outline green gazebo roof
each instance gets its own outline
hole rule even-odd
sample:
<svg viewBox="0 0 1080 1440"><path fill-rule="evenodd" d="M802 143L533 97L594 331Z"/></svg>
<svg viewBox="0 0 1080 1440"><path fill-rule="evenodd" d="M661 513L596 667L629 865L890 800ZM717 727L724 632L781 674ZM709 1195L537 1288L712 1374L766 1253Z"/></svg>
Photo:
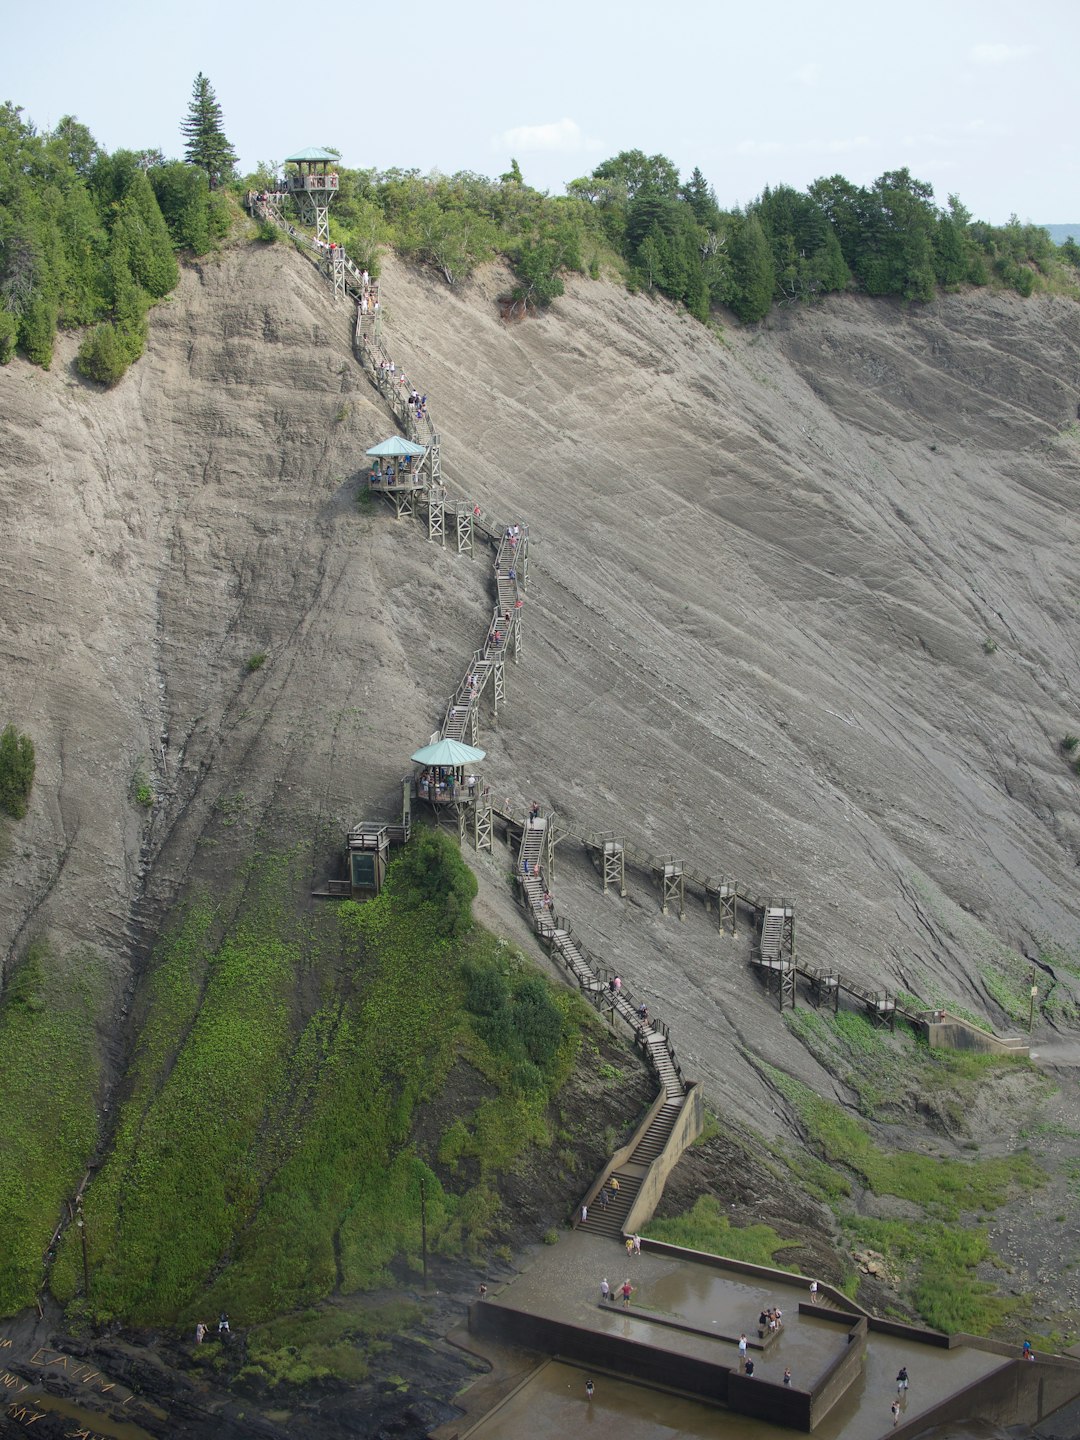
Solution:
<svg viewBox="0 0 1080 1440"><path fill-rule="evenodd" d="M322 162L337 163L341 157L321 147L310 147L291 156L287 157L284 163Z"/></svg>

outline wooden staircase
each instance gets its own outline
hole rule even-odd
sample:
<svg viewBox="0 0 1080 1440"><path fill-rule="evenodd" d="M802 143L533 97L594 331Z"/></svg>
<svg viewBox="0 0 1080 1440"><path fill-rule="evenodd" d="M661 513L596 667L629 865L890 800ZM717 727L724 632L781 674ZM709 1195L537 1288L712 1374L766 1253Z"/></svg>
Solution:
<svg viewBox="0 0 1080 1440"><path fill-rule="evenodd" d="M775 965L780 961L785 915L782 907L769 907L766 911L760 938L760 962L767 965Z"/></svg>

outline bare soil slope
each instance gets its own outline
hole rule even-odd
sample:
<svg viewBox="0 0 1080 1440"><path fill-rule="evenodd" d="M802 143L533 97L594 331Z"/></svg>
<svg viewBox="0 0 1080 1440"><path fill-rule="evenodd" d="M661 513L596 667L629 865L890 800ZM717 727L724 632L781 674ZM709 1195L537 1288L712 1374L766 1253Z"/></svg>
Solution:
<svg viewBox="0 0 1080 1440"><path fill-rule="evenodd" d="M653 853L671 853L797 902L800 953L865 980L1006 1020L993 995L1025 1001L1026 955L1054 955L1057 983L1071 1006L1080 926L1078 787L1058 742L1080 724L1076 663L1079 308L1069 301L975 293L916 310L851 297L718 337L665 304L580 278L545 317L508 327L497 316L498 270L459 293L388 258L383 279L385 344L429 398L451 482L500 515L529 523L533 542L524 663L510 671L510 707L484 739L495 786ZM30 817L1 836L0 953L10 959L38 932L113 956L118 995L167 907L191 882L219 886L256 847L303 844L320 879L351 820L395 811L397 782L484 631L487 565L426 546L420 532L355 499L364 448L390 432L386 414L349 353L349 317L291 249L242 245L185 275L174 299L154 312L148 356L108 395L78 380L67 344L48 375L17 362L0 372L0 491L9 534L0 582L3 712L35 737L39 764ZM555 896L581 933L671 1024L684 1060L722 1114L765 1131L792 1131L786 1107L762 1086L762 1058L845 1097L786 1029L745 970L746 938L721 940L701 907L663 918L647 876L632 876L628 900L602 896L589 862L561 847ZM482 917L522 938L499 855L479 858ZM133 804L133 781L145 774L159 795L150 813ZM1072 1033L1042 1027L1063 1063L1075 1058Z"/></svg>

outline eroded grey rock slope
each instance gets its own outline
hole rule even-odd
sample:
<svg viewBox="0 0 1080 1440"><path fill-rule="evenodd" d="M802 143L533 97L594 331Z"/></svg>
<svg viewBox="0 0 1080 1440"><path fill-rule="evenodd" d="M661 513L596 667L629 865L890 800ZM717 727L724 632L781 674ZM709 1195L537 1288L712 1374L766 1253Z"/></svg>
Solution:
<svg viewBox="0 0 1080 1440"><path fill-rule="evenodd" d="M497 514L528 521L534 538L525 663L510 672L511 704L487 743L495 786L654 852L669 852L797 900L800 953L865 978L992 1014L987 970L1050 942L1075 950L1079 928L1077 782L1057 746L1080 722L1076 672L1078 436L1080 308L1066 300L971 294L913 311L856 297L779 315L764 329L715 336L665 304L580 279L544 318L507 328L497 317L498 271L458 293L389 259L383 274L386 346L430 398L450 479ZM104 948L123 977L140 938L191 881L219 884L253 845L303 843L320 877L348 821L392 809L407 753L427 736L482 629L488 594L483 564L427 548L420 535L353 501L363 449L388 431L385 414L350 356L348 319L304 260L283 247L238 249L185 276L175 298L154 313L148 357L109 395L83 386L64 347L50 375L17 363L0 372L0 457L9 560L0 574L5 711L34 735L40 760L32 815L15 833L0 878L4 952L42 930ZM646 877L632 877L630 898L603 897L589 863L563 847L555 890L578 930L674 1023L684 1056L728 1112L769 1130L783 1123L756 1091L755 1054L784 1065L827 1091L831 1083L783 1028L745 971L745 939L721 941L699 906L681 923L661 916ZM520 935L498 857L480 862L484 915ZM130 801L131 776L143 762L163 794L149 821ZM246 658L265 650L268 663L248 675Z"/></svg>

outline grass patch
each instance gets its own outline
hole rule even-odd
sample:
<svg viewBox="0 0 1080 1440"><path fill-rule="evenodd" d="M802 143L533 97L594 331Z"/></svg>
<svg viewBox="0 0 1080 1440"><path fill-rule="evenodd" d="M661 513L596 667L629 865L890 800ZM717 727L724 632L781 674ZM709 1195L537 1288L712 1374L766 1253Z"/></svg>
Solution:
<svg viewBox="0 0 1080 1440"><path fill-rule="evenodd" d="M94 1026L102 1011L106 988L102 960L88 948L63 957L44 942L36 942L11 975L0 1002L0 1246L0 1315L9 1315L32 1303L43 1278L42 1259L66 1198L74 1195L98 1137L97 1099L101 1076Z"/></svg>
<svg viewBox="0 0 1080 1440"><path fill-rule="evenodd" d="M768 1224L758 1224L742 1227L732 1226L716 1197L705 1193L695 1203L692 1208L678 1216L649 1222L646 1230L649 1238L720 1256L760 1265L788 1268L778 1264L776 1257L782 1250L799 1248L800 1242L785 1240Z"/></svg>
<svg viewBox="0 0 1080 1440"><path fill-rule="evenodd" d="M272 1388L280 1384L303 1385L331 1379L353 1384L368 1378L371 1358L390 1349L390 1339L419 1324L423 1316L421 1306L409 1301L393 1301L371 1307L355 1300L304 1310L252 1328L247 1337L247 1363L240 1375L260 1380Z"/></svg>
<svg viewBox="0 0 1080 1440"><path fill-rule="evenodd" d="M475 880L448 837L423 831L392 864L381 896L298 919L285 906L300 880L289 857L259 857L223 907L195 909L163 945L136 1001L140 1040L129 1070L112 1152L85 1197L93 1316L183 1325L224 1308L243 1326L312 1304L334 1291L353 1293L387 1283L391 1262L421 1269L421 1196L426 1206L429 1253L474 1254L497 1237L501 1208L494 1179L530 1145L551 1146L550 1100L575 1065L585 1008L577 996L543 982L508 948L470 926ZM418 1110L463 1057L490 1081L496 1092L458 1121L435 1155L414 1134ZM54 1268L54 1290L66 1302L82 1289L81 1258L69 1235ZM478 976L491 972L486 1012L466 1007ZM318 1357L312 1348L302 1364L340 1374L339 1355Z"/></svg>
<svg viewBox="0 0 1080 1440"><path fill-rule="evenodd" d="M266 652L256 652L249 656L245 663L245 670L249 673L255 673L263 667L268 657Z"/></svg>
<svg viewBox="0 0 1080 1440"><path fill-rule="evenodd" d="M948 1332L961 1330L985 1335L1002 1323L1015 1304L1000 1297L992 1285L979 1279L975 1272L978 1265L997 1261L983 1228L963 1228L939 1222L880 1220L854 1218L845 1222L848 1235L856 1244L867 1245L883 1254L899 1270L910 1278L904 1287L916 1309L930 1326Z"/></svg>
<svg viewBox="0 0 1080 1440"><path fill-rule="evenodd" d="M847 1166L875 1194L889 1194L911 1201L940 1219L954 1219L964 1212L989 1211L999 1207L1016 1194L1036 1188L1045 1180L1045 1174L1026 1151L1001 1159L960 1161L909 1152L883 1150L874 1142L864 1124L832 1102L824 1100L796 1079L770 1068L770 1076L795 1109L806 1128L812 1144L830 1164Z"/></svg>

